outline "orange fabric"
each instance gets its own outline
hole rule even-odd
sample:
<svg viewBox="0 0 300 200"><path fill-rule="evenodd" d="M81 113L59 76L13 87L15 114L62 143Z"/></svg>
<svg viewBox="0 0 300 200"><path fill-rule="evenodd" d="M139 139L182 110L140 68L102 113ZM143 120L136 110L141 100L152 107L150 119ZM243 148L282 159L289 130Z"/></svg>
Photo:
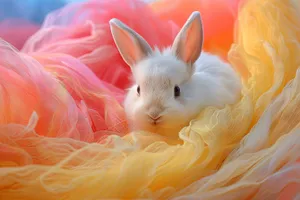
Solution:
<svg viewBox="0 0 300 200"><path fill-rule="evenodd" d="M204 28L204 35L205 39L204 44L204 50L217 54L221 56L225 59L227 59L227 54L233 41L234 35L234 27L235 21L237 17L238 7L240 0L161 0L157 1L154 1L151 6L155 13L159 15L161 19L167 20L171 20L181 27L189 16L191 12L197 10L201 12Z"/></svg>

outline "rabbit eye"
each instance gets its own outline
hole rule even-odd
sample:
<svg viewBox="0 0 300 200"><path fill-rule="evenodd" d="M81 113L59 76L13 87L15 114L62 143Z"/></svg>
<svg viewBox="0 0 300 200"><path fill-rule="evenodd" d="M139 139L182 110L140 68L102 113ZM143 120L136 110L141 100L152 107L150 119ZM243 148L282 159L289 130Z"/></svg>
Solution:
<svg viewBox="0 0 300 200"><path fill-rule="evenodd" d="M137 90L138 95L140 95L140 85L139 87L138 85Z"/></svg>
<svg viewBox="0 0 300 200"><path fill-rule="evenodd" d="M179 86L175 86L174 89L174 95L175 97L179 97L180 95L180 90Z"/></svg>

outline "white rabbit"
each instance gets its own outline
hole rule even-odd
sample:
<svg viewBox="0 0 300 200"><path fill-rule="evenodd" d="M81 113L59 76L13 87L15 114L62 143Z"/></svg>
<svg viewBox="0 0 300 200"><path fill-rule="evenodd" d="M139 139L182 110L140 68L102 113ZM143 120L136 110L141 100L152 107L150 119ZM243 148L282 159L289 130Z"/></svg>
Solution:
<svg viewBox="0 0 300 200"><path fill-rule="evenodd" d="M172 46L162 51L157 49L152 50L148 43L137 33L117 19L111 19L110 22L111 31L116 45L123 59L131 68L135 83L129 90L124 105L127 116L133 130L140 130L149 131L166 135L174 135L190 122L204 108L208 106L223 107L227 104L232 104L236 102L240 96L241 86L241 81L239 77L229 64L225 63L218 57L202 52L203 33L201 17L199 12L193 12L181 30L176 37Z"/></svg>

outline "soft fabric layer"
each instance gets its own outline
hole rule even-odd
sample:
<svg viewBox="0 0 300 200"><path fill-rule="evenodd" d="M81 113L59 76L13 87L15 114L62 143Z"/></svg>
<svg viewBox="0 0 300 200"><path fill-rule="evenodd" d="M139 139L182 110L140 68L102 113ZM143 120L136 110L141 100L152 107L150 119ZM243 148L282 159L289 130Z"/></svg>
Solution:
<svg viewBox="0 0 300 200"><path fill-rule="evenodd" d="M49 14L45 21L41 30L27 41L22 51L27 53L34 54L43 52L52 53L58 52L67 54L79 59L79 61L86 65L102 80L112 84L122 89L126 89L130 84L130 69L124 62L120 56L114 44L111 33L108 21L112 18L118 18L135 30L147 40L151 46L156 46L160 47L170 45L179 29L174 23L167 23L160 20L150 9L146 4L138 0L115 0L105 1L91 0L83 3L75 3Z"/></svg>
<svg viewBox="0 0 300 200"><path fill-rule="evenodd" d="M35 33L39 29L39 25L33 23L27 20L21 19L11 19L9 18L4 20L0 21L0 38L1 38L8 42L18 49L22 48L26 40Z"/></svg>
<svg viewBox="0 0 300 200"><path fill-rule="evenodd" d="M233 42L234 32L234 24L237 17L238 7L240 0L197 0L161 0L155 1L151 4L152 9L163 19L171 20L181 27L192 12L196 10L200 11L201 13L204 29L204 35L205 39L204 44L204 50L211 52L220 56L224 59L227 59L227 54Z"/></svg>
<svg viewBox="0 0 300 200"><path fill-rule="evenodd" d="M124 135L127 131L127 125L123 109L120 104L123 98L124 92L99 80L87 67L74 58L70 56L59 54L40 54L34 58L22 53L19 53L2 40L0 45L1 95L1 108L0 125L15 124L26 125L33 112L37 113L38 121L34 130L41 135L49 137L65 137L90 142L98 141L103 136L112 131Z"/></svg>

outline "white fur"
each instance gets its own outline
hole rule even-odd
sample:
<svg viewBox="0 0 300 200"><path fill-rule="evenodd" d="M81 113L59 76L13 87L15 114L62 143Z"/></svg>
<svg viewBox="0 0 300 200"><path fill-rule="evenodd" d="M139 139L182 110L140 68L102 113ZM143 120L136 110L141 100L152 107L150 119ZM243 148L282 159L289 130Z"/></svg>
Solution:
<svg viewBox="0 0 300 200"><path fill-rule="evenodd" d="M123 58L130 63L135 83L129 90L124 103L126 113L133 130L145 130L167 135L176 133L193 119L204 108L208 106L223 107L227 104L232 104L236 102L240 96L241 86L240 78L228 63L223 62L219 57L202 52L200 57L201 45L194 45L195 51L188 54L184 50L187 46L191 47L191 42L197 42L202 43L200 36L190 35L191 39L187 40L185 36L185 31L181 31L175 41L172 47L168 48L161 52L157 49L151 53L145 41L135 41L132 45L137 44L141 46L134 46L135 50L140 49L139 55L134 55L136 51L130 50L127 51L125 45L122 46L122 42L121 38L126 39L126 35L122 36L114 26L114 33L118 33L118 38L114 38L117 45L122 54ZM182 30L190 30L201 33L202 27L199 15L193 13ZM174 97L174 87L178 85L182 94L178 97ZM160 115L160 118L155 126L150 116ZM137 94L137 86L140 86L140 95ZM124 25L119 24L122 29L124 31ZM114 21L110 23L118 24L119 22ZM134 39L138 37L133 35Z"/></svg>

